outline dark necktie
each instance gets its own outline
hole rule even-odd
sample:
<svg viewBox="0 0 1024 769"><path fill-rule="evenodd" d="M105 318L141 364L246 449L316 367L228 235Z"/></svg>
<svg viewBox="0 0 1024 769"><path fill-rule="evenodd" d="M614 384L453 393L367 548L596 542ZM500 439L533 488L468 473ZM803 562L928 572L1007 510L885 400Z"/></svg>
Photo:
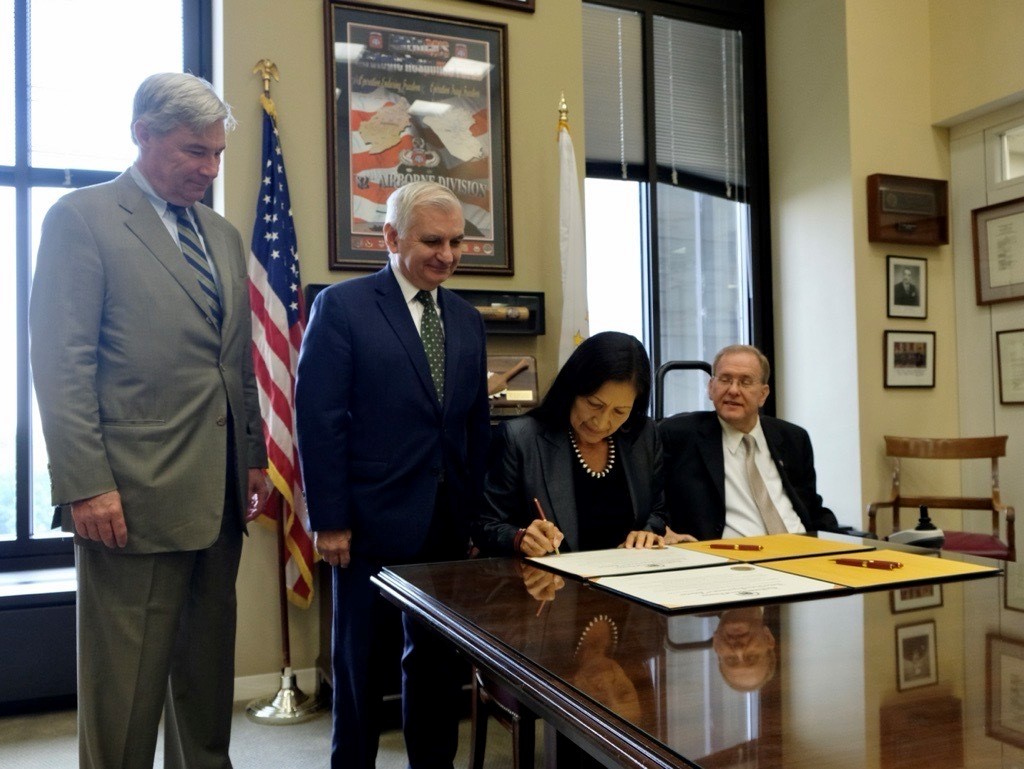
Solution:
<svg viewBox="0 0 1024 769"><path fill-rule="evenodd" d="M431 376L434 382L439 402L443 402L444 392L444 368L445 362L444 339L440 321L432 295L427 291L421 290L414 296L423 306L423 315L421 321L420 334L428 360Z"/></svg>
<svg viewBox="0 0 1024 769"><path fill-rule="evenodd" d="M202 242L188 215L187 208L168 203L168 210L174 213L176 217L180 246L186 261L193 269L200 289L207 298L209 309L219 328L222 321L222 312L219 294Z"/></svg>
<svg viewBox="0 0 1024 769"><path fill-rule="evenodd" d="M755 463L754 452L757 444L751 435L747 434L741 439L745 450L745 467L749 486L756 505L760 513L768 534L786 533L787 529L777 509L771 499L764 481Z"/></svg>

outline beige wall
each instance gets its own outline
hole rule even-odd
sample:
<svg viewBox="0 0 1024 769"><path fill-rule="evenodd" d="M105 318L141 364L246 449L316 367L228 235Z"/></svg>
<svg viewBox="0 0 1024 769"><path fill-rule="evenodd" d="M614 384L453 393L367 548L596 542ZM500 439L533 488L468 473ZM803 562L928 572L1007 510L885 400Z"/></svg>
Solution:
<svg viewBox="0 0 1024 769"><path fill-rule="evenodd" d="M1024 98L1024 46L1020 45L1023 22L1020 0L930 0L930 14L932 102L931 116L934 123L952 123L1005 104Z"/></svg>
<svg viewBox="0 0 1024 769"><path fill-rule="evenodd" d="M448 285L466 288L544 291L547 304L547 335L535 338L510 337L489 342L492 354L536 354L543 383L554 375L561 289L558 244L557 106L561 92L565 92L582 177L583 119L581 42L581 4L567 0L541 0L535 15L457 0L391 0L377 5L507 24L514 263L515 277L454 277ZM251 72L258 59L269 58L279 66L281 80L270 88L280 116L279 124L295 218L303 284L333 282L359 274L327 270L327 212L325 64L322 3L318 0L221 0L224 33L222 82L225 97L232 105L240 124L229 140L223 171L225 215L248 237L252 227L259 174L261 116L258 99L262 82ZM275 539L274 532L255 527L245 549L239 581L240 608L237 675L241 676L272 672L281 666L277 603ZM293 667L311 667L318 650L316 613L292 608L290 614Z"/></svg>

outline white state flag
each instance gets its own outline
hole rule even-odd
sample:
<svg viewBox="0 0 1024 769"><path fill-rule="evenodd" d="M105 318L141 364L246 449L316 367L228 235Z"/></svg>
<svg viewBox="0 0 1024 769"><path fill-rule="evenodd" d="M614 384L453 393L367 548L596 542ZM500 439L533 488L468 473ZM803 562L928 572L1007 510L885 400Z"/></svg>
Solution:
<svg viewBox="0 0 1024 769"><path fill-rule="evenodd" d="M588 317L584 220L573 144L566 122L562 119L559 123L558 134L560 165L560 234L559 243L560 247L563 303L559 347L559 368L563 365L579 343L589 336L589 321Z"/></svg>

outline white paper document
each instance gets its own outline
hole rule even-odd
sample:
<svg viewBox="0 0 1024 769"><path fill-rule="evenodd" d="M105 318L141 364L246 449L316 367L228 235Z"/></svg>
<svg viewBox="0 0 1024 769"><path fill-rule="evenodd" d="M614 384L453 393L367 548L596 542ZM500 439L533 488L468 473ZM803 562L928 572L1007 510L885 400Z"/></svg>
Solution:
<svg viewBox="0 0 1024 769"><path fill-rule="evenodd" d="M532 557L527 560L551 569L585 578L601 576L646 573L717 565L731 562L726 557L671 547L659 549L638 549L618 548Z"/></svg>
<svg viewBox="0 0 1024 769"><path fill-rule="evenodd" d="M645 602L672 609L768 600L786 596L830 592L839 588L831 583L772 570L755 565L734 563L710 568L620 576L602 577L593 580L595 584Z"/></svg>

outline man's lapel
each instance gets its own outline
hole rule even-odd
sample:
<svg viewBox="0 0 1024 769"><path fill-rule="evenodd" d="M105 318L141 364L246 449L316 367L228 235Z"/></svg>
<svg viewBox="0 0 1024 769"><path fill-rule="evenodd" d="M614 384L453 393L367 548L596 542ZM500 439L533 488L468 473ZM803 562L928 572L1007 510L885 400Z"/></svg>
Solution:
<svg viewBox="0 0 1024 769"><path fill-rule="evenodd" d="M126 172L117 179L118 201L120 206L130 214L126 226L142 243L171 275L193 302L204 317L209 317L209 305L199 286L194 270L187 263L180 249L151 204L142 191L131 178L130 173Z"/></svg>
<svg viewBox="0 0 1024 769"><path fill-rule="evenodd" d="M388 264L387 265L374 276L375 289L378 295L377 300L382 313L408 355L411 363L431 401L440 409L441 405L438 401L435 387L422 341L417 331L403 294Z"/></svg>
<svg viewBox="0 0 1024 769"><path fill-rule="evenodd" d="M724 506L725 500L725 474L722 437L722 429L715 412L709 412L708 417L701 423L697 445L706 467L721 501Z"/></svg>

